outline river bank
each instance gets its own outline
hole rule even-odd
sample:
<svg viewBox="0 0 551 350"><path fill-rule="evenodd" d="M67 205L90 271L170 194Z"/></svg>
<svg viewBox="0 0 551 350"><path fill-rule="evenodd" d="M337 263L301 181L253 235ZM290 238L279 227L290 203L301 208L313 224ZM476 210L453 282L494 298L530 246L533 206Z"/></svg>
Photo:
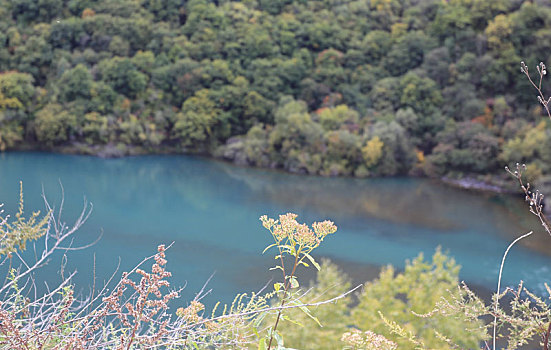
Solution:
<svg viewBox="0 0 551 350"><path fill-rule="evenodd" d="M443 182L452 186L470 190L471 190L500 193L515 193L509 186L505 187L502 180L500 179L500 185L490 182L479 180L473 177L467 177L458 179L450 178L445 176L441 178Z"/></svg>
<svg viewBox="0 0 551 350"><path fill-rule="evenodd" d="M23 145L9 151L16 151L31 152L36 151L66 154L95 156L101 158L118 158L131 156L150 155L166 155L170 154L179 155L193 155L221 161L239 166L255 168L271 169L293 174L311 176L311 174L303 173L275 167L259 167L249 163L230 160L220 154L213 154L206 151L201 152L189 150L184 150L180 147L173 147L165 145L161 146L151 147L110 143L102 145L90 145L85 143L73 142L74 143L52 147L41 147L31 144ZM451 186L469 190L487 192L513 194L518 193L518 188L516 182L503 171L503 174L490 174L486 175L474 174L455 174L452 176L445 175L440 177L428 176L417 168L407 176L438 179ZM351 177L349 176L343 176L335 175L338 177Z"/></svg>
<svg viewBox="0 0 551 350"><path fill-rule="evenodd" d="M118 158L130 156L149 155L161 154L160 155L174 154L191 155L200 156L225 162L245 167L256 168L260 168L250 163L229 160L222 155L214 155L206 151L200 152L189 150L184 151L179 147L162 146L152 147L118 144L91 145L83 143L75 143L49 148L39 147L39 151L67 154L96 156L102 158ZM487 192L513 194L518 193L517 183L503 171L503 174L492 174L486 175L470 174L450 176L446 175L439 177L430 177L417 169L407 176L438 179L451 186L469 190ZM266 169L271 169L299 175L312 175L273 167L260 167ZM38 147L28 146L20 148L14 151L36 151ZM349 176L342 176L336 175L339 177L351 177Z"/></svg>

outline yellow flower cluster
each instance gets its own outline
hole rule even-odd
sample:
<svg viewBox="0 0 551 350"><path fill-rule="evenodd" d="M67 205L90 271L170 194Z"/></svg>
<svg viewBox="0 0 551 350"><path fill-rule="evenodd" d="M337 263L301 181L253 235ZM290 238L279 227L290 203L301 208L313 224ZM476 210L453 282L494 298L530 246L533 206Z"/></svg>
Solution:
<svg viewBox="0 0 551 350"><path fill-rule="evenodd" d="M188 307L184 308L178 308L175 314L179 317L185 318L187 322L192 324L195 323L199 322L202 318L203 317L199 316L199 312L203 311L206 307L201 303L197 301L192 301Z"/></svg>
<svg viewBox="0 0 551 350"><path fill-rule="evenodd" d="M289 213L279 216L279 220L275 220L264 215L259 218L265 228L271 232L276 242L279 243L287 239L291 242L302 246L317 247L326 236L336 232L337 228L333 222L328 220L321 222L314 222L312 225L313 231L308 225L298 223L296 219L299 215L292 213Z"/></svg>

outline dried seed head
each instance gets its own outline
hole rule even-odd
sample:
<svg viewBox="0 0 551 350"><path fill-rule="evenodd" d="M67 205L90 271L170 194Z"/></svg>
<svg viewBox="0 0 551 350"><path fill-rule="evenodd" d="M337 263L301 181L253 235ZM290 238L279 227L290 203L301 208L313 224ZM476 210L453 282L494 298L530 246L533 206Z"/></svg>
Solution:
<svg viewBox="0 0 551 350"><path fill-rule="evenodd" d="M524 62L525 61L521 61L521 73L528 74L528 68Z"/></svg>

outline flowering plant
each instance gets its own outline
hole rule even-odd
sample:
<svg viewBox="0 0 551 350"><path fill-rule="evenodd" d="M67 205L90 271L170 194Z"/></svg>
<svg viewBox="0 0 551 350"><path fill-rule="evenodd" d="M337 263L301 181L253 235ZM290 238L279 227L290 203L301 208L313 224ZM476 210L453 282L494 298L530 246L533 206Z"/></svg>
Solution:
<svg viewBox="0 0 551 350"><path fill-rule="evenodd" d="M279 216L279 221L263 215L260 219L264 227L270 231L274 240L274 243L265 248L264 252L274 247L279 251L275 258L280 263L271 269L281 270L283 275L283 282L278 282L274 284L274 289L281 299L280 308L290 301L297 304L295 305L317 322L316 318L310 314L308 310L305 306L301 306L299 300L292 297L291 290L299 287L299 283L295 274L298 266L302 265L307 267L311 264L319 270L320 266L311 255L312 251L319 246L325 237L336 232L337 228L332 221L314 222L311 229L308 225L298 223L296 219L298 215L290 213ZM268 343L267 348L269 350L275 337L278 344L278 348L282 347L282 340L280 335L276 331L277 327L282 316L282 308L278 310L274 327L269 329ZM286 266L285 261L287 257L291 258L292 264ZM260 348L266 348L265 339L261 340Z"/></svg>

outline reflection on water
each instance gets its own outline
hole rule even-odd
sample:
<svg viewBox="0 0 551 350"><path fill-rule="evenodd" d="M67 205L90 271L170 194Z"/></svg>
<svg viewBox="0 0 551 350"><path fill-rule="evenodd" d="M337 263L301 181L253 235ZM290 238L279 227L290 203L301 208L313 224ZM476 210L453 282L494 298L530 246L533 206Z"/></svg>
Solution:
<svg viewBox="0 0 551 350"><path fill-rule="evenodd" d="M373 276L377 266L389 263L401 267L406 259L415 257L420 251L430 256L437 246L442 246L463 266L461 278L493 289L502 253L511 240L530 230L540 230L512 250L505 269L504 280L511 285L521 279L534 288L542 288L542 281L549 281L551 238L541 232L536 219L529 214L523 202L510 196L461 190L431 180L403 178L367 179L304 177L269 171L236 167L228 164L183 156L150 156L115 159L32 153L10 153L0 155L0 199L12 213L16 209L19 179L24 180L26 208L35 210L43 207L40 195L43 190L52 203L60 205L60 182L66 193L65 219L75 218L81 208L83 194L95 205L93 215L77 236L75 244L89 243L103 230L102 240L91 249L70 255L70 266L79 270L78 284L86 291L93 273L94 255L96 276L99 283L107 278L121 260L121 270L126 270L154 251L157 244L175 242L168 254L169 268L174 274L175 285L187 285L184 297L193 297L212 273L217 272L209 285L216 299L230 300L238 291L259 290L272 276L267 272L273 259L259 254L271 239L257 220L261 214L273 216L290 211L300 214L299 219L309 223L330 217L339 227L337 234L327 238L316 256L330 256L351 274L359 278ZM48 279L54 279L60 268L56 259L46 269Z"/></svg>
<svg viewBox="0 0 551 350"><path fill-rule="evenodd" d="M431 182L406 179L373 179L368 181L364 180L345 178L324 178L318 177L304 178L297 176L283 176L277 173L260 173L248 174L246 169L233 168L226 165L220 167L229 175L247 184L256 197L261 200L267 197L272 201L288 206L313 207L317 211L329 214L336 214L343 218L360 216L366 218L386 220L396 223L428 227L441 230L450 230L456 228L456 222L445 215L441 201L441 194L433 190ZM422 213L431 212L430 216L418 215Z"/></svg>
<svg viewBox="0 0 551 350"><path fill-rule="evenodd" d="M529 229L538 229L537 220L527 214L527 205L514 196L458 189L435 180L407 178L362 179L340 178L304 177L265 171L251 171L251 169L237 167L218 162L218 168L233 178L247 185L257 200L269 199L284 206L294 206L312 208L333 218L337 216L343 220L350 218L360 218L386 221L395 225L409 225L433 230L442 234L452 234L470 226L475 219L482 226L486 225L501 233L504 239L512 239ZM550 243L544 235L539 235L539 239L521 243L551 255L551 250L535 242L544 241Z"/></svg>

